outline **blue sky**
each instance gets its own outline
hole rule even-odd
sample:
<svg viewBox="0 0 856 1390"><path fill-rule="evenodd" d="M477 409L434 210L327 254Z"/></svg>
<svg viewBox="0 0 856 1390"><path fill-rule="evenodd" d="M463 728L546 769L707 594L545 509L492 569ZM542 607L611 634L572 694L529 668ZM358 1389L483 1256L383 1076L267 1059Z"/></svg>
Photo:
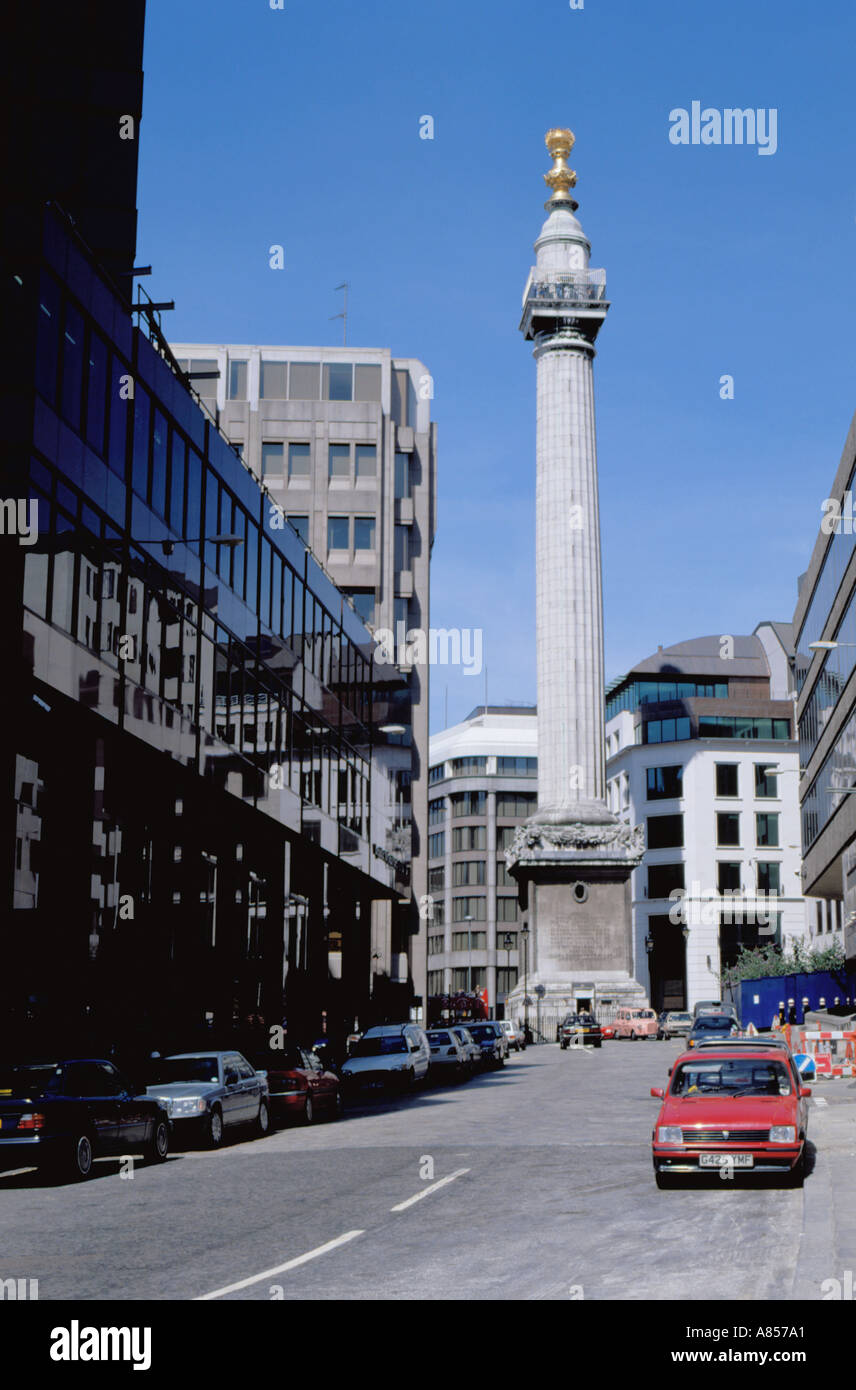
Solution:
<svg viewBox="0 0 856 1390"><path fill-rule="evenodd" d="M579 217L592 245L592 265L606 267L611 310L600 336L595 369L603 546L606 673L611 678L663 645L701 634L750 631L764 618L790 619L856 401L853 383L856 226L856 88L852 77L856 13L848 0L816 6L791 0L692 0L585 0L581 11L562 0L285 0L282 12L263 0L148 0L140 164L138 263L154 263L148 291L177 304L166 325L173 339L305 344L341 342L339 281L351 281L349 341L423 359L434 377L439 440L439 523L433 558L432 626L483 629L490 701L534 700L534 361L518 330L521 296L543 217L546 129L561 124L574 129ZM669 142L669 112L697 100L705 107L777 108L779 149L770 157L749 146L675 146ZM484 698L484 679L438 666L432 680L432 729L457 721ZM273 242L285 245L286 270L270 271L267 250ZM419 139L419 117L434 116L435 139ZM734 376L734 400L719 399L721 375Z"/></svg>

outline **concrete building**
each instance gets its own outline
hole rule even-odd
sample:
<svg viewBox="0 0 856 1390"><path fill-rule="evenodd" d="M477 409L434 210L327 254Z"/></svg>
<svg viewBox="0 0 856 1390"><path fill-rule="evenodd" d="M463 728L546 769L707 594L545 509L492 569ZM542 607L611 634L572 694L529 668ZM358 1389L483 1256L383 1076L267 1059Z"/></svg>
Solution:
<svg viewBox="0 0 856 1390"><path fill-rule="evenodd" d="M535 810L537 782L537 725L533 706L479 706L463 722L433 736L430 743L429 842L428 995L487 990L490 1012L501 1017L507 997L525 968L517 887L508 872L504 855L517 827Z"/></svg>
<svg viewBox="0 0 856 1390"><path fill-rule="evenodd" d="M433 385L423 363L378 349L172 343L172 348L221 427L268 493L273 525L291 524L377 638L386 633L396 661L376 666L379 699L387 705L385 717L376 721L375 757L386 774L376 779L377 808L392 818L393 831L374 848L399 866L400 896L395 908L396 962L406 955L417 1010L425 994L426 939L417 904L427 891L428 663L412 662L404 635L430 629L429 567L436 524L437 429L430 416Z"/></svg>
<svg viewBox="0 0 856 1390"><path fill-rule="evenodd" d="M801 777L800 788L804 891L825 901L825 933L818 933L819 939L829 941L840 931L849 967L856 968L856 796L856 668L856 523L853 512L853 499L856 488L856 416L851 423L837 471L825 498L818 497L818 510L822 516L809 566L800 579L793 625L796 636L795 668Z"/></svg>
<svg viewBox="0 0 856 1390"><path fill-rule="evenodd" d="M791 630L787 623L762 623L751 636L715 636L692 639L658 651L608 688L606 700L607 797L611 810L628 825L645 826L646 856L632 876L634 970L655 1008L691 1008L698 999L720 997L721 970L735 961L740 948L807 938L810 919L799 878L801 857L797 789L799 758L794 732L789 673Z"/></svg>

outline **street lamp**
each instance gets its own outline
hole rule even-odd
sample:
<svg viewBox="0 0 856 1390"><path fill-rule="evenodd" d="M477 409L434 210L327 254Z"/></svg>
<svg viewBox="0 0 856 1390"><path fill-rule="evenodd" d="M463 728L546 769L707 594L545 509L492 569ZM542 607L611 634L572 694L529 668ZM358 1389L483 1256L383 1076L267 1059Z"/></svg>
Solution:
<svg viewBox="0 0 856 1390"><path fill-rule="evenodd" d="M529 1006L528 983L528 959L529 937L529 926L527 922L522 929L524 951L524 1038L527 1043L529 1042L529 1035L528 1012Z"/></svg>
<svg viewBox="0 0 856 1390"><path fill-rule="evenodd" d="M471 924L473 920L473 915L466 914L463 919L467 924L468 950L468 963L467 992L472 994L472 935Z"/></svg>
<svg viewBox="0 0 856 1390"><path fill-rule="evenodd" d="M511 934L506 931L503 941L503 946L507 954L507 981L510 985L510 953L513 942L513 938ZM509 991L510 990L506 989L506 999ZM497 1004L499 992L497 988Z"/></svg>

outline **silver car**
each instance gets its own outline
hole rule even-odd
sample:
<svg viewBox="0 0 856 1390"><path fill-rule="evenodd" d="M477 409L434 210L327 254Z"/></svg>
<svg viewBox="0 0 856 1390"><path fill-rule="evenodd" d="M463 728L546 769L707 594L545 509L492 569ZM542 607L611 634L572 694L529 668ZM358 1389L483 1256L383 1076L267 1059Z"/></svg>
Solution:
<svg viewBox="0 0 856 1390"><path fill-rule="evenodd" d="M462 1025L455 1025L448 1030L456 1037L463 1047L472 1071L478 1070L482 1063L482 1053L480 1045L474 1039L466 1026Z"/></svg>
<svg viewBox="0 0 856 1390"><path fill-rule="evenodd" d="M368 1029L354 1045L341 1070L342 1083L352 1092L361 1088L394 1089L408 1091L427 1078L430 1058L430 1050L426 1035L421 1026L409 1023L376 1026Z"/></svg>
<svg viewBox="0 0 856 1390"><path fill-rule="evenodd" d="M266 1080L254 1069L243 1055L234 1051L202 1051L169 1056L157 1064L158 1082L147 1086L146 1093L159 1099L166 1108L175 1134L201 1138L213 1149L222 1145L225 1129L251 1124L259 1137L266 1135L270 1127L269 1094Z"/></svg>
<svg viewBox="0 0 856 1390"><path fill-rule="evenodd" d="M464 1080L472 1074L473 1069L472 1058L469 1051L450 1029L430 1029L427 1033L430 1050L429 1074L440 1080Z"/></svg>

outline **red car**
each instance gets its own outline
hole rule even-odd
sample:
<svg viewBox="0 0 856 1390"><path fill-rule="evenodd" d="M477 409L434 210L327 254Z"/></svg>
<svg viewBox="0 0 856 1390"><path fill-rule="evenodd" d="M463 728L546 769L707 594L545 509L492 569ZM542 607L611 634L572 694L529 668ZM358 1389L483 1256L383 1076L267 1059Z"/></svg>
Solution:
<svg viewBox="0 0 856 1390"><path fill-rule="evenodd" d="M274 1117L281 1119L297 1118L307 1125L322 1114L331 1119L341 1118L344 1110L338 1075L324 1068L320 1059L312 1049L287 1043L284 1049L273 1049L263 1054L253 1054L253 1065L267 1076L271 1112Z"/></svg>
<svg viewBox="0 0 856 1390"><path fill-rule="evenodd" d="M805 1169L805 1144L811 1088L803 1086L790 1056L780 1052L742 1049L735 1042L719 1050L712 1044L703 1050L683 1053L674 1064L667 1088L651 1088L651 1095L663 1101L652 1136L653 1162L658 1187L668 1187L675 1176L713 1172L732 1178L736 1172L779 1173L793 1186L802 1186Z"/></svg>
<svg viewBox="0 0 856 1390"><path fill-rule="evenodd" d="M603 1024L601 1027L602 1040L615 1039L615 1028L611 1025Z"/></svg>

